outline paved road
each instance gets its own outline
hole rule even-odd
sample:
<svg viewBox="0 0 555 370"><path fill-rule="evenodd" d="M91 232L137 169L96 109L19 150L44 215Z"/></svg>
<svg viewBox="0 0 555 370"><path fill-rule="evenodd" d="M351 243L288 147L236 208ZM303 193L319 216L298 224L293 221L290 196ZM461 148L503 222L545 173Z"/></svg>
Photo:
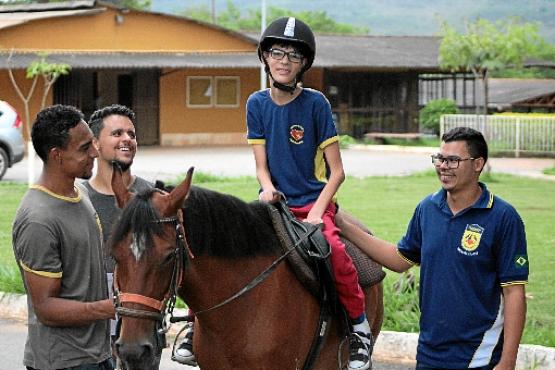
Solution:
<svg viewBox="0 0 555 370"><path fill-rule="evenodd" d="M26 335L26 326L22 321L0 318L0 345L1 353L0 370L13 370L24 369L22 363L23 355L23 351ZM198 369L173 362L170 358L170 351L167 349L163 351L163 356L160 368L162 370L198 370ZM407 363L395 363L384 361L374 361L373 370L405 370L414 369L414 365Z"/></svg>
<svg viewBox="0 0 555 370"><path fill-rule="evenodd" d="M183 148L169 147L152 147L140 147L133 166L134 173L150 180L174 178L177 174L184 174L190 166L195 166L197 172L211 173L215 175L238 176L243 175L254 176L255 172L254 160L250 147L246 146L222 147L187 147ZM346 149L342 150L342 157L347 175L359 177L370 176L400 176L431 169L430 153L438 151L434 148L425 148L385 146L369 146ZM545 168L555 166L555 159L545 158L492 158L489 160L491 172L502 172L541 178L547 178L540 172ZM27 181L27 157L25 159L8 170L4 178L7 181L14 181L23 182ZM36 157L34 168L35 177L39 175L42 165L40 160ZM555 176L550 176L552 180Z"/></svg>

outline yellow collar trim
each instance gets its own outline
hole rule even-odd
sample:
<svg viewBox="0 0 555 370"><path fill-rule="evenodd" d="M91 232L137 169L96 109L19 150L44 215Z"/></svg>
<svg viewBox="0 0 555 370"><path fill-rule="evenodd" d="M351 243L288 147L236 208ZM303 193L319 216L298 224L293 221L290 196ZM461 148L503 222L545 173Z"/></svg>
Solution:
<svg viewBox="0 0 555 370"><path fill-rule="evenodd" d="M45 187L41 185L35 185L37 184L30 186L30 189L34 189L45 192L45 193L50 194L49 195L64 201L73 202L71 203L76 203L80 202L82 197L81 192L78 187L74 187L75 191L76 191L77 195L76 197L68 197L57 194L53 192Z"/></svg>

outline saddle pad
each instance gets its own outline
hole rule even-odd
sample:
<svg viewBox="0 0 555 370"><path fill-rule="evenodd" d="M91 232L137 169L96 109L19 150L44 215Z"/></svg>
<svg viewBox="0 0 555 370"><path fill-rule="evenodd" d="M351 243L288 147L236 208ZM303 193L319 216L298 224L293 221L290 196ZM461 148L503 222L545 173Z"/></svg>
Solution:
<svg viewBox="0 0 555 370"><path fill-rule="evenodd" d="M347 239L341 238L345 244L347 252L351 257L358 273L359 283L363 288L373 285L382 281L386 273L382 270L382 266L371 259L365 254L353 243ZM295 250L288 255L287 259L294 273L301 282L313 295L317 296L320 285L311 269L306 263L300 254ZM270 205L268 209L275 231L281 243L283 253L295 247L286 230L279 212L275 207Z"/></svg>

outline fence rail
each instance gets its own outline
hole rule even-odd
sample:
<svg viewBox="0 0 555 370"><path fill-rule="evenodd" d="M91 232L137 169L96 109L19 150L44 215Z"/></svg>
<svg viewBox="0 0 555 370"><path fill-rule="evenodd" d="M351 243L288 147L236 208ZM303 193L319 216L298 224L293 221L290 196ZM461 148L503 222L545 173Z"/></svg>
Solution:
<svg viewBox="0 0 555 370"><path fill-rule="evenodd" d="M486 140L491 151L506 152L514 152L515 156L519 157L521 153L555 154L555 118L547 117L531 117L500 115L496 116L488 115L442 115L440 123L440 135L455 127L463 126L470 127L482 132Z"/></svg>

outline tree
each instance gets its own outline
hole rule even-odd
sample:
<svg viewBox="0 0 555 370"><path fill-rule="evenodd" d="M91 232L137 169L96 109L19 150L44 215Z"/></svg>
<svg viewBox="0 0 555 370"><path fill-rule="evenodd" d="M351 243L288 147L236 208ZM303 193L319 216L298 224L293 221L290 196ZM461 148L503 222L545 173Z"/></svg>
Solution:
<svg viewBox="0 0 555 370"><path fill-rule="evenodd" d="M312 30L316 33L357 34L368 34L369 30L365 27L358 27L346 24L338 23L328 16L325 11L309 11L293 12L286 9L270 6L268 9L267 19L271 21L280 17L287 16L292 16L301 19L311 26ZM227 0L227 9L216 17L218 25L237 31L255 32L259 32L261 28L261 10L258 8L251 8L246 10L246 14L242 14L240 9L230 0ZM206 5L203 6L191 7L177 13L180 15L207 22L212 22L212 14Z"/></svg>
<svg viewBox="0 0 555 370"><path fill-rule="evenodd" d="M484 19L479 19L474 22L466 22L466 34L459 33L445 21L441 27L442 39L439 52L439 62L441 67L452 71L461 70L471 71L477 79L482 80L483 96L483 114L487 114L488 96L488 71L496 70L510 66L520 67L526 57L536 55L540 49L543 41L538 32L539 27L538 23L521 23L518 18L510 18L493 23ZM475 112L478 113L478 106Z"/></svg>
<svg viewBox="0 0 555 370"><path fill-rule="evenodd" d="M39 78L42 77L43 81L43 93L42 93L40 109L45 107L49 91L58 78L62 75L67 75L71 68L68 64L62 64L49 63L46 59L48 54L44 53L39 53L39 59L33 61L26 69L26 78L32 80L32 83L26 95L24 95L13 74L13 70L11 66L11 59L13 55L13 49L8 58L8 73L12 84L18 95L24 104L25 114L25 120L24 125L26 129L27 138L30 138L31 129L30 126L30 111L29 104L35 90Z"/></svg>
<svg viewBox="0 0 555 370"><path fill-rule="evenodd" d="M127 8L139 10L149 10L151 6L152 1L150 0L124 0L120 2L122 6Z"/></svg>
<svg viewBox="0 0 555 370"><path fill-rule="evenodd" d="M31 85L26 95L22 91L13 74L13 69L11 65L11 59L13 55L13 48L8 58L8 73L13 86L24 105L25 117L23 124L25 128L27 144L28 166L28 181L30 185L33 181L34 157L35 153L32 147L30 139L31 135L30 101L34 94L36 86L40 77L43 79L43 88L40 109L45 107L49 91L56 81L62 75L67 75L71 69L70 65L62 63L59 64L47 62L47 53L39 53L39 58L31 63L26 70L26 78L32 80Z"/></svg>

